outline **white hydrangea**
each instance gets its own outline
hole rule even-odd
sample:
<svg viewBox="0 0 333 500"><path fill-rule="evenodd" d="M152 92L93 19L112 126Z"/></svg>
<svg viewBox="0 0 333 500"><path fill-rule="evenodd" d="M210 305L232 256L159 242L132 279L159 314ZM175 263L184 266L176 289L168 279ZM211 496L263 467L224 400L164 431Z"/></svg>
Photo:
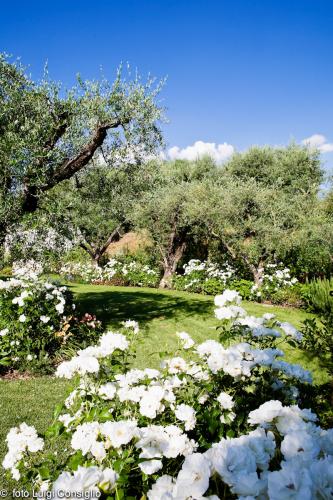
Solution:
<svg viewBox="0 0 333 500"><path fill-rule="evenodd" d="M120 448L120 447L129 443L133 438L138 436L139 432L136 420L120 420L115 422L113 421L108 421L104 423L100 424L100 432L106 439L106 447Z"/></svg>
<svg viewBox="0 0 333 500"><path fill-rule="evenodd" d="M63 378L71 379L77 374L83 375L89 373L98 373L99 369L99 362L95 357L91 356L74 356L71 360L62 362L57 368L55 375L58 377Z"/></svg>
<svg viewBox="0 0 333 500"><path fill-rule="evenodd" d="M123 322L122 321L123 326L128 329L132 329L134 334L138 334L139 332L139 325L137 321L132 320L128 320Z"/></svg>
<svg viewBox="0 0 333 500"><path fill-rule="evenodd" d="M227 320L235 318L238 318L246 315L246 312L242 307L234 305L231 305L227 307L222 307L215 309L215 315L218 320Z"/></svg>
<svg viewBox="0 0 333 500"><path fill-rule="evenodd" d="M240 295L237 291L227 289L220 295L215 296L214 300L214 304L218 307L223 307L230 304L235 304L239 305L242 301L242 299Z"/></svg>
<svg viewBox="0 0 333 500"><path fill-rule="evenodd" d="M291 336L293 338L298 341L302 340L303 336L302 335L294 326L287 322L279 322L278 324L280 328L284 331L287 336Z"/></svg>
<svg viewBox="0 0 333 500"><path fill-rule="evenodd" d="M174 498L180 497L181 499L185 492L187 498L201 498L208 488L210 476L210 461L203 455L199 453L194 453L186 458L177 477L174 489Z"/></svg>
<svg viewBox="0 0 333 500"><path fill-rule="evenodd" d="M165 500L173 498L174 484L174 477L167 475L163 475L159 477L148 492L147 494L148 500Z"/></svg>
<svg viewBox="0 0 333 500"><path fill-rule="evenodd" d="M176 374L186 372L188 369L188 365L186 361L181 357L174 357L174 358L167 360L166 360L161 363L161 367L163 368L167 368L167 371L171 374Z"/></svg>
<svg viewBox="0 0 333 500"><path fill-rule="evenodd" d="M107 492L111 492L114 488L119 475L110 468L105 468L104 470L99 467L94 466L86 467L79 466L77 470L72 473L68 472L62 472L54 484L52 490L53 498L57 500L63 497L64 491L68 496L65 498L77 498L79 493L82 498L92 498L100 496L100 488Z"/></svg>
<svg viewBox="0 0 333 500"><path fill-rule="evenodd" d="M167 458L175 458L180 455L185 456L192 454L195 450L197 445L194 441L189 439L187 435L176 425L161 426L159 425L149 425L139 429L140 437L138 441L135 445L141 452L140 457L146 459L166 457Z"/></svg>
<svg viewBox="0 0 333 500"><path fill-rule="evenodd" d="M77 426L75 431L72 436L71 443L71 447L75 450L81 450L82 454L86 456L89 452L93 454L94 448L96 446L98 437L100 432L100 424L97 422L87 422Z"/></svg>
<svg viewBox="0 0 333 500"><path fill-rule="evenodd" d="M113 399L116 393L116 389L117 391L115 384L111 383L108 383L101 385L98 390L98 394L104 399L111 400Z"/></svg>
<svg viewBox="0 0 333 500"><path fill-rule="evenodd" d="M281 402L277 400L271 400L264 403L257 409L250 412L248 418L248 422L253 425L257 424L261 425L273 421L277 417L281 415L282 413L283 406Z"/></svg>
<svg viewBox="0 0 333 500"><path fill-rule="evenodd" d="M144 392L140 402L140 406L139 408L140 414L151 419L156 418L156 415L164 410L164 406L161 402L165 396L165 389L159 386L151 386Z"/></svg>

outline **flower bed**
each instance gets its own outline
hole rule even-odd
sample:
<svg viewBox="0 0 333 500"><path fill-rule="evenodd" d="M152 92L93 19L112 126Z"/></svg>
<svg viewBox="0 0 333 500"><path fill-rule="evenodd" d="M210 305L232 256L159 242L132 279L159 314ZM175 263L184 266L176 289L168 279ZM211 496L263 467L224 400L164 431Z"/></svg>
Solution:
<svg viewBox="0 0 333 500"><path fill-rule="evenodd" d="M219 319L220 341L208 340L197 346L186 332L178 332L179 350L163 361L159 370L148 368L141 370L130 368L139 336L136 322L125 322L122 332L104 332L97 344L80 351L70 360L59 365L56 376L68 378L79 377L76 387L67 398L62 409L57 409L55 421L43 437L38 436L35 429L24 424L11 430L7 437L8 449L3 465L20 483L41 491L52 492L54 498L61 498L59 493L97 495L107 499L147 498L151 500L171 499L266 498L274 499L305 498L330 498L333 490L333 430L323 430L318 424L316 415L309 409L301 408L311 380L311 374L299 366L284 362L278 344L282 339L294 346L302 336L290 323L279 323L271 313L259 318L247 315L241 304L241 298L237 292L228 289L215 299L215 315ZM55 443L67 438L69 452L61 457L51 451Z"/></svg>
<svg viewBox="0 0 333 500"><path fill-rule="evenodd" d="M103 266L99 266L92 263L69 263L62 266L59 273L70 280L74 278L79 279L85 282L96 284L111 284L127 286L132 286L153 287L157 286L159 276L158 272L147 265L134 261L122 263L121 261L115 259L111 259Z"/></svg>
<svg viewBox="0 0 333 500"><path fill-rule="evenodd" d="M172 289L210 295L216 295L228 288L238 291L243 299L257 301L267 301L278 304L286 304L298 306L302 303L301 293L297 279L291 276L290 269L281 264L267 264L264 271L260 285L256 285L251 281L239 277L234 268L227 263L223 265L207 261L201 261L197 259L193 259L183 266L183 274L176 273L172 280ZM96 284L104 284L116 286L130 286L157 287L159 282L159 271L137 261L123 262L111 258L104 266L98 266L92 263L67 263L61 267L60 274L68 280L78 279L84 282Z"/></svg>

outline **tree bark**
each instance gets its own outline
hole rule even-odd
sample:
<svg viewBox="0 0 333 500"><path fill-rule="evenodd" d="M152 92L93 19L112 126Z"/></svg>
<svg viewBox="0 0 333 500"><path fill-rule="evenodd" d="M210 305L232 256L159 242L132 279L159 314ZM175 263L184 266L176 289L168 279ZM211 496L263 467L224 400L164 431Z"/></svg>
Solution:
<svg viewBox="0 0 333 500"><path fill-rule="evenodd" d="M40 194L49 190L61 182L70 178L76 173L86 166L92 158L97 149L102 145L107 135L107 131L112 128L116 128L126 123L118 119L108 123L98 125L90 140L74 158L68 158L61 163L53 172L42 186L31 185L29 177L25 179L24 186L22 206L23 213L32 213L36 211L38 207L38 203ZM52 149L56 144L52 141L48 145L48 149ZM64 133L65 129L63 128L60 130ZM40 166L43 163L41 159Z"/></svg>
<svg viewBox="0 0 333 500"><path fill-rule="evenodd" d="M253 271L252 271L254 279L255 284L260 288L261 287L264 273L264 263L260 261L258 267L253 266Z"/></svg>
<svg viewBox="0 0 333 500"><path fill-rule="evenodd" d="M2 264L5 256L5 242L7 231L7 225L4 223L0 223L0 265Z"/></svg>
<svg viewBox="0 0 333 500"><path fill-rule="evenodd" d="M171 288L171 284L172 278L177 268L179 262L183 255L186 248L186 240L184 239L175 238L173 242L172 248L169 252L163 259L163 263L164 273L159 285L160 288Z"/></svg>

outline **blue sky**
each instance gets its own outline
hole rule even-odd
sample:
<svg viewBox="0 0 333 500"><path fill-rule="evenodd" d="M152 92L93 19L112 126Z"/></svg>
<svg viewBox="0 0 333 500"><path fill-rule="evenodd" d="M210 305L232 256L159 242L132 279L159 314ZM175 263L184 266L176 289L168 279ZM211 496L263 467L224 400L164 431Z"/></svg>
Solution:
<svg viewBox="0 0 333 500"><path fill-rule="evenodd" d="M167 76L168 80L163 95L170 123L164 127L168 147L178 146L177 154L196 141L232 144L236 150L242 150L253 144L286 144L292 139L299 141L318 133L326 138L313 139L324 150L333 150L333 63L333 0L140 0L58 1L18 0L12 2L3 0L1 4L0 49L22 58L23 62L29 64L33 76L38 78L47 59L51 77L71 86L77 71L87 78L98 77L100 65L108 77L112 78L120 61L128 61L144 75L149 72L159 77ZM333 171L333 152L324 152L323 157L328 169Z"/></svg>

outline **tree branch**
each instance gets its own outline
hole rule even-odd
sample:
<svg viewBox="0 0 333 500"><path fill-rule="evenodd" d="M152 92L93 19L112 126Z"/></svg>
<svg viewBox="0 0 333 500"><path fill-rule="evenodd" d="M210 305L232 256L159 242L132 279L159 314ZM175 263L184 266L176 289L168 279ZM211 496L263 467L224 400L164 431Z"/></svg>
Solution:
<svg viewBox="0 0 333 500"><path fill-rule="evenodd" d="M56 169L46 185L42 187L42 191L47 191L62 181L71 178L74 174L82 169L92 158L97 149L103 144L109 129L118 127L123 123L118 119L114 121L106 124L99 125L96 129L89 143L85 145L79 153L73 158L67 159Z"/></svg>
<svg viewBox="0 0 333 500"><path fill-rule="evenodd" d="M92 258L94 258L94 253L85 242L80 242L79 246L85 250L90 256Z"/></svg>
<svg viewBox="0 0 333 500"><path fill-rule="evenodd" d="M102 256L105 252L110 244L112 243L114 238L119 232L121 228L121 225L119 225L110 235L105 243L99 250L99 255Z"/></svg>
<svg viewBox="0 0 333 500"><path fill-rule="evenodd" d="M29 179L26 179L24 190L24 197L22 205L23 212L30 213L35 212L38 206L39 193L44 192L49 190L59 183L70 178L76 173L86 166L92 158L97 149L102 145L106 137L108 129L116 128L128 121L122 121L118 118L113 121L97 126L91 139L74 158L68 158L59 165L50 176L44 185L40 187L29 184ZM57 132L46 146L52 149L55 145L56 137L60 138L64 131L63 127L59 127Z"/></svg>

